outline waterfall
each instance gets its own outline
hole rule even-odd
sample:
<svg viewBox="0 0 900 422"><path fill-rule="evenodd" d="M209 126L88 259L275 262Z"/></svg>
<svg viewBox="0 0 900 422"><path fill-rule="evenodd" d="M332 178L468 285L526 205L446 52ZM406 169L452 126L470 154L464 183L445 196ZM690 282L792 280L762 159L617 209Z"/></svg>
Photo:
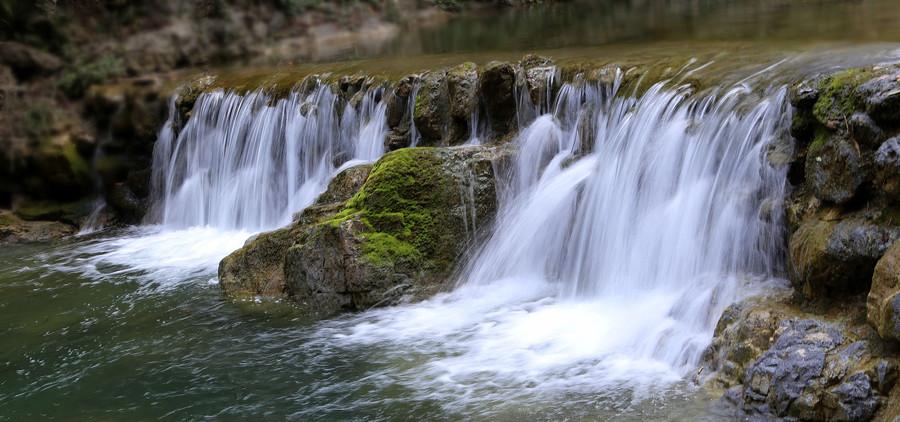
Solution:
<svg viewBox="0 0 900 422"><path fill-rule="evenodd" d="M783 241L779 212L764 211L787 192L786 169L770 167L765 158L769 145L787 135L791 117L785 88L753 89L745 83L699 93L674 81L657 83L642 93L623 88L621 73L609 83L578 81L562 85L552 102L524 124L514 140L518 150L514 163L502 167L499 182L500 210L488 239L471 251L453 291L413 305L377 310L326 325L318 335L349 347L393 344L385 358L418 363L392 376L420 396L439 399L449 408L480 402L491 404L541 397L558 397L592 407L599 396L622 406L675 385L694 375L702 354L711 340L717 319L728 305L781 281Z"/></svg>
<svg viewBox="0 0 900 422"><path fill-rule="evenodd" d="M491 238L465 269L459 283L489 285L500 280L543 280L554 287L556 301L612 301L626 305L616 318L623 326L638 320L651 331L622 333L634 341L625 344L629 353L688 370L696 365L722 310L739 298L741 285L750 280L776 277L781 269L778 251L783 250L779 216L761 217L765 202L782 198L786 188L785 170L768 165L764 158L767 145L785 134L791 118L785 89L775 89L760 99L746 85L695 97L687 86L666 87L665 82L654 85L640 99L619 96L616 83L607 86L569 85L563 87L553 111L535 118L516 138L520 154L506 183L501 215ZM582 127L594 127L592 150L587 154ZM653 311L645 314L647 303L654 303Z"/></svg>
<svg viewBox="0 0 900 422"><path fill-rule="evenodd" d="M370 89L356 105L349 101L341 111L341 100L327 85L321 84L308 95L293 91L284 98L276 100L260 90L242 95L219 90L201 94L197 99L190 118L176 136L174 129L174 104L155 146L153 164L153 208L149 218L167 227L182 228L201 226L256 231L277 227L290 222L292 214L311 204L338 170L350 165L374 161L384 153L384 139L387 132L385 105L381 100L383 88Z"/></svg>

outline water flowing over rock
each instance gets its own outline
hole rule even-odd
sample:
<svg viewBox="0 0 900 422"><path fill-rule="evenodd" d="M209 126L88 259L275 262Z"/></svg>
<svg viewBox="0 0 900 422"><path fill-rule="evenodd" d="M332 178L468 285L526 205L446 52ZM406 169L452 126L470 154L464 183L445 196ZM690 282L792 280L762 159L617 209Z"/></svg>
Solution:
<svg viewBox="0 0 900 422"><path fill-rule="evenodd" d="M352 167L335 178L317 203L304 211L294 225L255 237L245 247L226 258L220 266L220 280L227 293L235 297L260 296L291 299L311 314L326 315L342 310L361 310L429 296L443 287L456 259L475 238L477 224L489 224L496 206L494 185L493 162L503 157L502 150L483 147L459 147L447 149L419 148L392 152L377 162L361 187L357 186L362 174ZM360 190L351 199L348 195L355 187Z"/></svg>
<svg viewBox="0 0 900 422"><path fill-rule="evenodd" d="M341 113L341 100L326 84L320 84L308 94L292 91L285 98L274 100L260 91L239 95L222 91L204 92L197 97L188 120L176 135L172 116L162 130L154 152L153 196L155 207L150 219L169 226L182 227L209 225L221 228L268 229L289 223L293 213L311 204L325 188L334 171L344 163L373 161L383 153L387 129L384 104L381 100L381 87L364 92L356 107L348 104Z"/></svg>

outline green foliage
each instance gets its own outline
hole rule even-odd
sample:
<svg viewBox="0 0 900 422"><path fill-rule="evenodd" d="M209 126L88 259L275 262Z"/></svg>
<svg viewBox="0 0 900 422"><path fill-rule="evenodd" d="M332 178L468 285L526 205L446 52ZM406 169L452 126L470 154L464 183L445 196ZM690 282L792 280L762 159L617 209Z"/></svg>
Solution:
<svg viewBox="0 0 900 422"><path fill-rule="evenodd" d="M58 81L58 87L68 96L73 99L82 97L87 90L92 85L99 84L105 82L111 78L115 78L124 74L124 68L121 62L118 58L108 55L100 58L94 61L76 65L65 70Z"/></svg>

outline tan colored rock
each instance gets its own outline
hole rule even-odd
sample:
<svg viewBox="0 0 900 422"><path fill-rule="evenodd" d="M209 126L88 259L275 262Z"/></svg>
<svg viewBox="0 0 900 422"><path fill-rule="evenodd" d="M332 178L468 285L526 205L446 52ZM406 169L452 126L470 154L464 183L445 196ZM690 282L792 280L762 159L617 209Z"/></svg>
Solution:
<svg viewBox="0 0 900 422"><path fill-rule="evenodd" d="M867 297L867 319L875 327L882 338L900 341L900 242L895 242L878 262L875 268L872 280L872 286Z"/></svg>

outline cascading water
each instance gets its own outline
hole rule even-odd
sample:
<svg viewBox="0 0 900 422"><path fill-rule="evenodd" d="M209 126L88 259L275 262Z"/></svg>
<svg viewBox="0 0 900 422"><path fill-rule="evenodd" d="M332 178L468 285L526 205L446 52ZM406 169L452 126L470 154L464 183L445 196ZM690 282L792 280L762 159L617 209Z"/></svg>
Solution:
<svg viewBox="0 0 900 422"><path fill-rule="evenodd" d="M190 118L176 135L175 97L170 103L169 117L160 132L154 151L152 181L152 207L147 217L149 225L132 229L114 238L91 240L76 252L90 258L76 257L62 269L104 277L138 273L152 287L175 287L187 278L197 276L211 277L223 257L240 247L253 233L286 225L295 213L310 205L339 171L354 165L374 161L384 153L384 141L387 131L385 105L381 100L383 87L375 87L363 94L358 104L345 104L326 84L321 84L308 94L290 92L286 98L275 100L260 90L242 95L219 90L202 94L197 99Z"/></svg>
<svg viewBox="0 0 900 422"><path fill-rule="evenodd" d="M673 83L658 83L638 98L619 91L619 79L610 84L577 83L564 85L550 110L525 126L515 140L519 150L515 164L503 180L502 209L491 236L462 270L457 290L420 304L374 312L326 325L321 334L345 345L396 343L396 359L425 359L396 377L425 396L439 397L450 407L525 398L535 390L568 395L583 394L634 399L687 378L696 368L723 308L778 278L780 271L780 215L760 213L767 201L783 197L786 187L785 170L771 167L765 160L766 147L785 134L791 117L784 88L773 88L762 97L745 85L699 95Z"/></svg>
<svg viewBox="0 0 900 422"><path fill-rule="evenodd" d="M289 223L292 214L311 204L342 164L374 161L384 153L383 141L387 131L384 103L380 101L382 91L379 87L367 93L358 107L348 104L339 114L338 97L325 85L321 85L307 96L293 91L286 98L275 101L260 91L241 95L219 91L202 94L198 99L191 117L176 138L172 135L171 121L167 123L154 150L154 218L165 226L177 228L201 226L255 231L277 227Z"/></svg>

